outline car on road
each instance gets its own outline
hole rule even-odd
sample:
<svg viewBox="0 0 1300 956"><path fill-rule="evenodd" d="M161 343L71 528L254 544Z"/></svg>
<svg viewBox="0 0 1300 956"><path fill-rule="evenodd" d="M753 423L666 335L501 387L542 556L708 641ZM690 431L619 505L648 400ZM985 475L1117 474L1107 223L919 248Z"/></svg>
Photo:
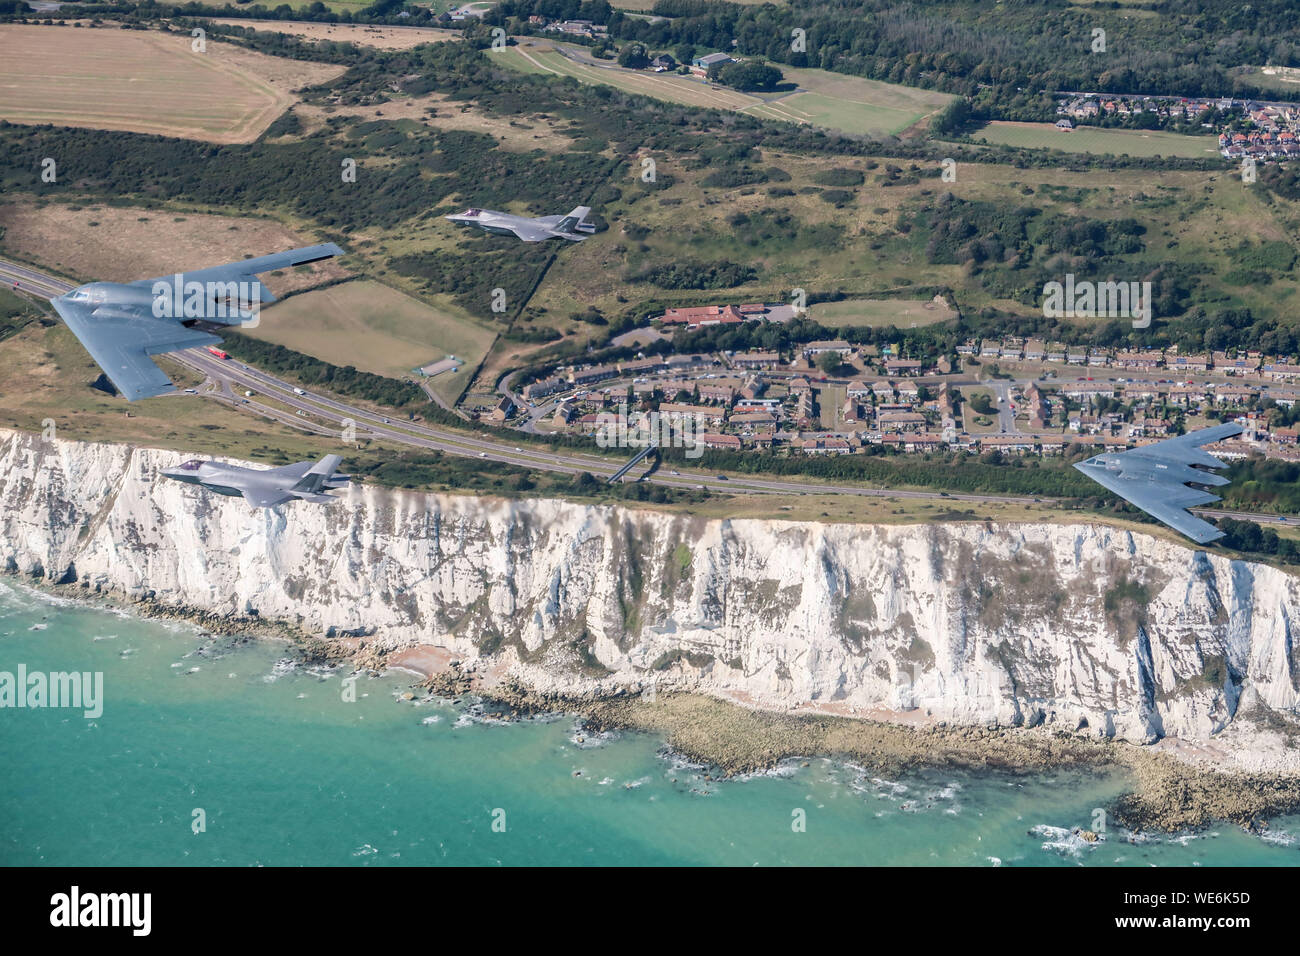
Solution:
<svg viewBox="0 0 1300 956"><path fill-rule="evenodd" d="M480 458L485 458L487 457L487 453L485 452L480 452L479 455Z"/></svg>
<svg viewBox="0 0 1300 956"><path fill-rule="evenodd" d="M674 476L679 476L680 472L676 470L672 470L671 469L670 474Z"/></svg>
<svg viewBox="0 0 1300 956"><path fill-rule="evenodd" d="M716 480L724 481L728 480L727 475L718 474L714 476Z"/></svg>

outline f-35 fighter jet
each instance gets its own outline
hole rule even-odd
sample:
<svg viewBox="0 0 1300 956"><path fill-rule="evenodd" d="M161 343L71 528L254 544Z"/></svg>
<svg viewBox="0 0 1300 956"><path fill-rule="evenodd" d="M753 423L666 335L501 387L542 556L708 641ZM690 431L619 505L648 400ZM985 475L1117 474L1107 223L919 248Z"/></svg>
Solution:
<svg viewBox="0 0 1300 956"><path fill-rule="evenodd" d="M189 460L174 468L160 471L165 476L188 483L200 485L218 494L229 496L242 496L255 508L271 507L288 501L301 500L318 503L333 503L338 497L323 492L340 488L350 482L350 476L338 474L336 470L343 458L337 455L326 455L317 462L304 461L273 469L253 469L212 461Z"/></svg>
<svg viewBox="0 0 1300 956"><path fill-rule="evenodd" d="M595 232L595 225L585 221L591 209L580 205L564 216L524 217L497 211L473 208L462 213L445 216L446 220L474 226L491 233L514 236L526 242L538 242L558 237L573 241L583 241L587 235Z"/></svg>
<svg viewBox="0 0 1300 956"><path fill-rule="evenodd" d="M1199 447L1239 434L1243 429L1236 424L1224 424L1191 432L1175 438L1117 453L1105 453L1076 464L1075 468L1167 525L1202 545L1222 537L1224 533L1208 522L1192 516L1184 509L1221 500L1207 491L1188 487L1188 482L1212 487L1229 484L1230 479L1205 469L1222 468L1226 464Z"/></svg>
<svg viewBox="0 0 1300 956"><path fill-rule="evenodd" d="M149 359L152 355L219 343L220 337L190 326L199 321L227 326L246 323L257 317L260 306L277 300L257 275L342 255L342 250L332 243L303 248L209 268L123 284L108 282L92 282L49 301L112 383L130 401L165 394L177 390L164 373Z"/></svg>

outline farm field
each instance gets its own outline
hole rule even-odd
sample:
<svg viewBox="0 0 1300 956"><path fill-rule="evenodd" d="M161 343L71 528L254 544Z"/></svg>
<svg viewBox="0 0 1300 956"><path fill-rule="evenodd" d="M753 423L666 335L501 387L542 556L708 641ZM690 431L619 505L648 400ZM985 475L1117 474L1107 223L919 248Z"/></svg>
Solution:
<svg viewBox="0 0 1300 956"><path fill-rule="evenodd" d="M250 336L278 344L340 366L347 366L391 377L405 377L415 368L451 355L466 361L458 372L446 372L431 379L429 384L443 399L454 400L495 338L495 333L450 309L435 308L374 280L358 280L312 291L287 299L265 310L259 327L245 331Z"/></svg>
<svg viewBox="0 0 1300 956"><path fill-rule="evenodd" d="M954 97L945 94L820 70L783 67L786 80L797 84L801 91L770 102L753 110L756 114L854 133L864 133L875 136L898 134L922 121L945 106Z"/></svg>
<svg viewBox="0 0 1300 956"><path fill-rule="evenodd" d="M613 65L608 67L573 60L550 41L522 40L519 45L494 54L503 64L537 74L573 77L583 82L603 84L683 105L749 112L759 116L871 136L881 136L899 133L943 107L951 96L817 70L783 68L788 80L798 84L801 91L780 96L761 96L708 84L698 79L670 73L625 70Z"/></svg>
<svg viewBox="0 0 1300 956"><path fill-rule="evenodd" d="M1070 131L1060 131L1050 124L1022 123L994 121L974 134L976 139L995 144L1027 148L1040 148L1094 154L1128 155L1138 157L1212 158L1218 156L1217 138L1211 135L1193 136L1166 132L1079 127Z"/></svg>
<svg viewBox="0 0 1300 956"><path fill-rule="evenodd" d="M150 31L9 24L0 26L0 44L6 51L0 59L0 118L17 123L41 123L149 133L220 143L252 142L296 99L292 91L339 76L344 67L268 56L218 42L208 43L204 53L192 52L190 36Z"/></svg>
<svg viewBox="0 0 1300 956"><path fill-rule="evenodd" d="M879 299L848 299L836 302L816 303L809 307L810 318L828 327L873 327L894 326L901 329L925 326L955 318L957 314L937 295L933 300Z"/></svg>
<svg viewBox="0 0 1300 956"><path fill-rule="evenodd" d="M457 39L460 35L454 31L423 27L397 27L377 25L341 24L318 22L266 20L227 18L212 21L222 25L248 27L259 31L279 33L307 40L325 40L335 42L348 42L384 50L408 49L419 44ZM338 4L341 9L359 11L367 4L362 2Z"/></svg>
<svg viewBox="0 0 1300 956"><path fill-rule="evenodd" d="M318 239L293 230L274 220L133 207L21 201L0 205L0 249L75 280L131 281L230 262L312 244ZM345 278L349 273L336 258L285 272L268 274L262 278L276 295L311 287L329 279Z"/></svg>

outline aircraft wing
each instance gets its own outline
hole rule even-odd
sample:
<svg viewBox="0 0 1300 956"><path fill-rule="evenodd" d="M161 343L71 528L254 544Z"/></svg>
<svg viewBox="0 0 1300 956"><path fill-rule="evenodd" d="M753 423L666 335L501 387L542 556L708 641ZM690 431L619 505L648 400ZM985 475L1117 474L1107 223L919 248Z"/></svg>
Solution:
<svg viewBox="0 0 1300 956"><path fill-rule="evenodd" d="M1190 514L1184 509L1220 500L1217 496L1182 485L1148 478L1124 477L1122 473L1112 473L1103 468L1085 469L1076 464L1076 468L1127 501L1200 544L1206 544L1225 535L1213 525Z"/></svg>
<svg viewBox="0 0 1300 956"><path fill-rule="evenodd" d="M266 476L274 476L278 478L297 480L302 478L313 466L313 462L303 461L266 470L259 473Z"/></svg>
<svg viewBox="0 0 1300 956"><path fill-rule="evenodd" d="M292 499L292 496L288 495L282 491L270 488L250 486L242 490L242 495L249 504L256 508L271 507Z"/></svg>
<svg viewBox="0 0 1300 956"><path fill-rule="evenodd" d="M1200 450L1201 446L1215 442L1240 434L1244 430L1238 425L1229 423L1197 430L1177 437L1135 449L1145 456L1186 465L1198 465L1211 468L1224 468L1224 463L1208 453Z"/></svg>
<svg viewBox="0 0 1300 956"><path fill-rule="evenodd" d="M1195 431L1172 439L1114 454L1105 454L1075 465L1076 469L1152 516L1200 544L1205 544L1223 537L1224 533L1211 524L1190 514L1186 509L1220 500L1215 494L1186 484L1222 485L1229 482L1224 476L1190 467L1217 468L1224 467L1224 463L1200 448L1204 445L1241 433L1242 428L1234 424L1225 424Z"/></svg>
<svg viewBox="0 0 1300 956"><path fill-rule="evenodd" d="M526 242L537 242L547 240L555 237L556 233L544 225L521 223L509 227L517 237Z"/></svg>
<svg viewBox="0 0 1300 956"><path fill-rule="evenodd" d="M213 344L222 341L217 336L188 328L171 318L158 318L148 313L103 313L58 296L50 301L60 316L122 395L130 401L175 392L175 386L149 356L193 347Z"/></svg>
<svg viewBox="0 0 1300 956"><path fill-rule="evenodd" d="M182 285L191 282L238 282L257 286L259 291L258 300L260 304L268 304L276 301L275 295L256 277L263 273L319 261L343 254L343 250L335 244L329 243L244 260L237 262L178 274ZM173 283L176 279L176 274L131 282L132 286L150 288L157 282Z"/></svg>

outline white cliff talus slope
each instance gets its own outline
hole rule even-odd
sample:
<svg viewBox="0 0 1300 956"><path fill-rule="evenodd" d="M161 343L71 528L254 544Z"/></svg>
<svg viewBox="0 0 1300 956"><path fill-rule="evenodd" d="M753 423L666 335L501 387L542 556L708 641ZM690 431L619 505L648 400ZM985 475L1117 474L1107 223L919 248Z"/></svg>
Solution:
<svg viewBox="0 0 1300 956"><path fill-rule="evenodd" d="M498 662L538 689L585 693L654 682L783 709L813 705L843 714L885 708L959 722L1050 726L1144 743L1168 736L1203 742L1232 724L1228 762L1259 768L1300 768L1281 731L1300 705L1290 623L1300 612L1300 579L1281 571L1097 524L967 523L876 525L716 520L540 499L512 501L354 486L331 508L299 504L254 511L245 503L155 475L185 457L169 451L44 439L0 430L0 566L14 572L154 597L160 603L285 620L310 633L366 627L372 649L441 644L463 658Z"/></svg>

